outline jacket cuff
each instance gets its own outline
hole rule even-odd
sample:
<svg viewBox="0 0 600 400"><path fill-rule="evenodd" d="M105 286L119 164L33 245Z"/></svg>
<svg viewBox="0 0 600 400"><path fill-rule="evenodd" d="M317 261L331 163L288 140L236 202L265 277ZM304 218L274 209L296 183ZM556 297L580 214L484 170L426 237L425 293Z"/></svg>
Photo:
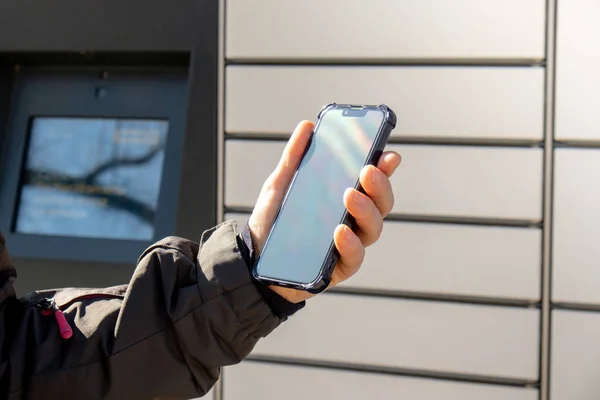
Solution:
<svg viewBox="0 0 600 400"><path fill-rule="evenodd" d="M222 307L226 305L231 314L226 310L213 311L219 315L235 315L242 330L223 330L218 333L228 343L237 343L246 340L251 342L261 337L265 337L283 321L271 309L254 285L254 281L238 245L236 226L233 221L226 221L204 232L201 239L197 259L198 270L197 283L199 295L204 308ZM233 326L232 322L224 325Z"/></svg>
<svg viewBox="0 0 600 400"><path fill-rule="evenodd" d="M274 314L284 320L291 316L305 306L305 301L298 303L294 303L290 302L272 290L266 285L254 279L253 280L257 289ZM237 237L239 248L250 272L253 266L253 261L255 258L254 248L248 224L246 224L243 229Z"/></svg>

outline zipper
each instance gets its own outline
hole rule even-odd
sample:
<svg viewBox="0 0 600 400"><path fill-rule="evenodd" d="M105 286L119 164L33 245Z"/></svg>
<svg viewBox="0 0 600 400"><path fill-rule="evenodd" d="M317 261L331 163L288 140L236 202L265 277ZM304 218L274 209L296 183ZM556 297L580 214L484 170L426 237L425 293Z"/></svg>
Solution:
<svg viewBox="0 0 600 400"><path fill-rule="evenodd" d="M57 305L54 299L42 299L35 305L41 309L41 314L45 316L54 315L55 319L56 319L61 337L66 340L70 339L72 337L73 331L65 317L63 312Z"/></svg>
<svg viewBox="0 0 600 400"><path fill-rule="evenodd" d="M123 299L124 295L106 294L89 294L87 295L83 295L73 298L68 302L63 304L59 307L54 299L44 298L34 304L39 308L42 315L47 316L54 315L56 321L58 326L61 337L66 340L70 339L73 335L73 331L62 311L75 302L86 299L101 298L116 298Z"/></svg>
<svg viewBox="0 0 600 400"><path fill-rule="evenodd" d="M73 298L59 307L59 309L63 310L67 308L72 304L76 302L81 300L92 299L99 299L101 298L108 299L106 298L124 299L124 295L111 294L107 293L91 293L93 294L81 295Z"/></svg>

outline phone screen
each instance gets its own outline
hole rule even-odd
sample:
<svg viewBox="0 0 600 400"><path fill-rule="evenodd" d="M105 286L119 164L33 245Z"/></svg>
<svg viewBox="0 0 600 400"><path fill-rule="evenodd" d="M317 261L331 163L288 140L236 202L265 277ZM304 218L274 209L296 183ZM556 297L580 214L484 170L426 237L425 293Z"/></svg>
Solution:
<svg viewBox="0 0 600 400"><path fill-rule="evenodd" d="M385 118L385 112L378 108L370 108L355 112L346 108L334 108L325 111L315 129L312 139L281 208L256 267L259 275L266 278L302 284L312 283L318 276L332 243L334 230L343 220L345 213L343 194L347 188L356 186L361 169L366 163Z"/></svg>

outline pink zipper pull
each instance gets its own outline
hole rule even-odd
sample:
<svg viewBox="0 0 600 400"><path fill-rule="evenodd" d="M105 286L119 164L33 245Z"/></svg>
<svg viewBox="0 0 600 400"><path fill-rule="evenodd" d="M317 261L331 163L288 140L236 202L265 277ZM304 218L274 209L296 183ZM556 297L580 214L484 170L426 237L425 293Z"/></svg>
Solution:
<svg viewBox="0 0 600 400"><path fill-rule="evenodd" d="M43 315L48 316L54 313L55 319L56 319L61 337L66 340L71 338L73 334L73 331L68 322L64 314L57 305L53 298L52 300L47 299L43 299L36 304L40 308Z"/></svg>
<svg viewBox="0 0 600 400"><path fill-rule="evenodd" d="M54 316L57 321L61 337L66 340L71 338L73 333L72 328L71 328L62 311L56 307L55 310Z"/></svg>

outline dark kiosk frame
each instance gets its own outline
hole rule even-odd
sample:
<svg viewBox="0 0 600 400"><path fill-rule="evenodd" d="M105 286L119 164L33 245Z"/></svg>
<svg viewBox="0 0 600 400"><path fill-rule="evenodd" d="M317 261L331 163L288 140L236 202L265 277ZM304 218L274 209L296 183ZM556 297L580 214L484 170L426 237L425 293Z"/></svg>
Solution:
<svg viewBox="0 0 600 400"><path fill-rule="evenodd" d="M9 126L0 176L1 187L0 202L0 226L11 246L11 252L16 256L33 256L44 258L115 262L125 262L135 260L140 253L153 242L174 232L175 218L179 180L179 160L182 149L185 120L186 85L187 78L185 70L147 72L89 68L85 70L49 69L22 71L17 80L13 100L12 121ZM99 239L50 235L20 234L12 230L19 204L20 177L24 168L31 119L37 117L55 117L162 119L169 122L157 211L154 222L154 235L151 241ZM100 91L106 91L106 97L97 96Z"/></svg>
<svg viewBox="0 0 600 400"><path fill-rule="evenodd" d="M113 271L111 277L97 282L87 281L86 274L60 278L67 285L123 283L129 276L137 258L149 243L106 239L73 238L15 234L11 232L18 191L18 178L23 164L26 124L31 114L38 115L125 117L169 118L168 148L165 154L158 213L155 223L155 238L170 234L198 241L203 231L215 225L217 220L217 188L218 36L219 0L182 0L176 3L158 0L104 1L99 3L91 0L62 0L36 5L38 12L29 14L30 2L5 0L0 7L0 178L0 228L6 236L11 254L20 267L25 286L30 285L28 278L49 268L59 275L72 271L110 264L126 266L121 274ZM134 89L119 102L92 110L91 100L86 103L85 98L99 81L102 71L108 71L107 84L138 85L145 94L135 98ZM33 96L28 85L55 85L51 90L36 90ZM66 75L70 70L69 78L75 85L58 84L60 74ZM47 281L37 281L36 286L55 285L50 273ZM66 100L69 93L77 102Z"/></svg>

